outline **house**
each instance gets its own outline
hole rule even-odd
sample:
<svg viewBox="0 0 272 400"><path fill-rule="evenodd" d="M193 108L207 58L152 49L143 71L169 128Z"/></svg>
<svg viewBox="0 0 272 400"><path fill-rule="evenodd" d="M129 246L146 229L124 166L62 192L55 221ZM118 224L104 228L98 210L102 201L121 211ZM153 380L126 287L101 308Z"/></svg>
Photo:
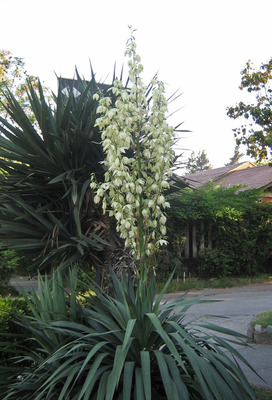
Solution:
<svg viewBox="0 0 272 400"><path fill-rule="evenodd" d="M188 174L182 177L189 187L196 190L205 186L212 182L216 185L222 186L226 188L238 185L242 187L238 190L257 189L262 189L264 193L260 201L265 202L272 202L272 166L268 165L257 166L251 162L241 162L241 163L218 168L201 171L193 174ZM191 224L187 227L185 236L187 237L185 252L185 258L187 260L196 258L199 250L204 250L204 242L208 243L206 247L212 249L211 238L211 227L205 227L200 222L200 225ZM197 241L197 235L201 237ZM205 235L206 240L203 239Z"/></svg>
<svg viewBox="0 0 272 400"><path fill-rule="evenodd" d="M250 162L243 162L241 163L227 166L219 168L202 171L192 174L188 174L183 177L188 186L194 189L205 187L208 183L212 182L216 185L220 185L224 187L231 187L237 185L244 186L239 190L256 189L263 189L265 195L260 201L272 201L272 168L269 164L258 166Z"/></svg>

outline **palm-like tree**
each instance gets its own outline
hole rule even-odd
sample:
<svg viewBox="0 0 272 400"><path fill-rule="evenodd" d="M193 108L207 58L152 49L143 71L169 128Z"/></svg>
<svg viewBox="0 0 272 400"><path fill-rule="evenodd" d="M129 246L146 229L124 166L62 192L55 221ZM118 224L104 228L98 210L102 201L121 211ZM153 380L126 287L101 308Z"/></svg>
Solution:
<svg viewBox="0 0 272 400"><path fill-rule="evenodd" d="M29 99L36 121L32 123L11 92L7 94L8 106L5 107L9 116L8 120L0 117L0 167L0 248L21 249L26 254L30 252L33 270L57 266L68 266L77 261L98 268L102 265L106 255L109 242L115 244L114 230L110 229L112 222L102 214L100 207L94 204L92 190L90 189L91 173L95 174L97 180L103 179L104 169L102 162L104 157L99 131L95 124L97 103L92 96L100 90L93 74L90 82L83 81L77 73L77 86L81 91L72 90L64 94L60 85L57 96L53 96L53 107L46 99L41 84L35 89L31 83L28 84Z"/></svg>

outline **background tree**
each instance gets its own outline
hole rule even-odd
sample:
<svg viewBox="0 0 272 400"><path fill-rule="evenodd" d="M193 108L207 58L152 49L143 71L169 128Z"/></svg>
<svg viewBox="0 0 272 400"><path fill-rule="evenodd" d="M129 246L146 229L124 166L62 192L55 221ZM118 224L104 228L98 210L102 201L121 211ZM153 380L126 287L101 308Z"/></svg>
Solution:
<svg viewBox="0 0 272 400"><path fill-rule="evenodd" d="M28 74L25 68L25 64L23 58L16 57L8 50L0 50L0 115L5 118L9 118L10 114L5 109L4 105L8 106L7 98L5 95L8 90L11 91L24 111L33 122L34 120L34 116L32 111L30 105L29 99L27 93L27 82L31 81L34 88L37 89L38 87L38 82L37 78L32 75ZM49 98L49 92L44 86L44 94Z"/></svg>
<svg viewBox="0 0 272 400"><path fill-rule="evenodd" d="M232 119L244 118L244 124L237 128L233 129L237 145L243 144L247 146L247 154L253 157L258 161L271 160L272 150L272 91L271 87L272 77L272 58L268 63L262 64L259 70L254 69L252 64L249 60L245 67L241 73L242 77L241 82L240 89L245 90L250 94L254 96L248 103L242 102L233 107L227 108L227 115Z"/></svg>
<svg viewBox="0 0 272 400"><path fill-rule="evenodd" d="M19 85L19 83L25 83L26 78L27 74L24 68L24 63L23 59L13 56L11 52L7 50L0 50L0 88L9 87L14 91ZM0 97L3 99L3 96Z"/></svg>
<svg viewBox="0 0 272 400"><path fill-rule="evenodd" d="M196 156L194 150L191 154L186 165L187 170L190 174L205 170L211 169L212 167L207 156L205 151L203 149L201 152L200 150Z"/></svg>
<svg viewBox="0 0 272 400"><path fill-rule="evenodd" d="M226 167L228 165L232 165L238 163L241 157L245 156L244 155L243 153L240 153L239 149L239 145L236 145L235 147L233 156L231 157L229 162L226 165L225 163Z"/></svg>

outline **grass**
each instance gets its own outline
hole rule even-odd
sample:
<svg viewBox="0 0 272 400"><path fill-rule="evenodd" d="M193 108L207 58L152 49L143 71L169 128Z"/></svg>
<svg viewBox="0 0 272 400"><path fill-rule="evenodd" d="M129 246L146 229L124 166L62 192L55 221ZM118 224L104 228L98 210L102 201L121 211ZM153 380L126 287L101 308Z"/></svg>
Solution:
<svg viewBox="0 0 272 400"><path fill-rule="evenodd" d="M254 389L256 396L256 400L272 400L272 390L268 389L269 388L259 387L254 387Z"/></svg>
<svg viewBox="0 0 272 400"><path fill-rule="evenodd" d="M268 281L272 283L272 277L267 275L260 275L252 277L227 277L215 279L208 279L204 280L200 279L188 279L184 282L181 280L173 280L169 286L167 292L170 293L177 292L181 291L182 292L194 289L195 290L211 289L220 288L227 288L243 286L254 284L261 284ZM164 282L157 282L157 290L159 291L164 287Z"/></svg>
<svg viewBox="0 0 272 400"><path fill-rule="evenodd" d="M266 311L259 314L252 322L252 326L259 325L264 329L268 327L270 325L272 325L272 310L268 311Z"/></svg>

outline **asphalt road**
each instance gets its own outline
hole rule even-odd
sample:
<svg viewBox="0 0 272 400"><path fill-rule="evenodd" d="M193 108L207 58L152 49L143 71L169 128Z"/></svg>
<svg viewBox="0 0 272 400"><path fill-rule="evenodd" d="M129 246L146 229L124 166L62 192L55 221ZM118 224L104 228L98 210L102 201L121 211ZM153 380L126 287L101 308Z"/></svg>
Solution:
<svg viewBox="0 0 272 400"><path fill-rule="evenodd" d="M215 322L230 329L233 329L241 333L246 334L250 322L255 316L264 311L272 310L272 284L258 285L253 285L228 289L215 289L207 291L207 293L204 297L205 300L218 300L220 301L206 304L198 304L191 307L190 310L191 315L196 318L205 319L204 315L213 315L214 317L209 317L209 321ZM178 294L169 294L165 296L168 301L180 295ZM194 297L203 292L189 292L188 297ZM218 318L216 316L225 317L224 319Z"/></svg>
<svg viewBox="0 0 272 400"><path fill-rule="evenodd" d="M272 283L268 284L247 286L228 289L218 289L208 291L204 298L206 300L222 300L217 302L211 303L193 305L189 311L188 318L198 321L210 322L246 335L251 321L255 316L264 311L272 310ZM239 347L238 350L261 377L261 379L247 367L242 365L242 367L250 383L257 385L264 386L272 388L272 345L251 344L247 347ZM181 294L166 294L165 299L169 302ZM189 292L188 297L194 297L202 292Z"/></svg>
<svg viewBox="0 0 272 400"><path fill-rule="evenodd" d="M28 290L32 287L37 291L38 287L38 283L36 279L31 280L27 277L21 276L19 278L19 276L10 279L10 284L15 287L16 287L17 290L21 290L19 289L22 288Z"/></svg>

